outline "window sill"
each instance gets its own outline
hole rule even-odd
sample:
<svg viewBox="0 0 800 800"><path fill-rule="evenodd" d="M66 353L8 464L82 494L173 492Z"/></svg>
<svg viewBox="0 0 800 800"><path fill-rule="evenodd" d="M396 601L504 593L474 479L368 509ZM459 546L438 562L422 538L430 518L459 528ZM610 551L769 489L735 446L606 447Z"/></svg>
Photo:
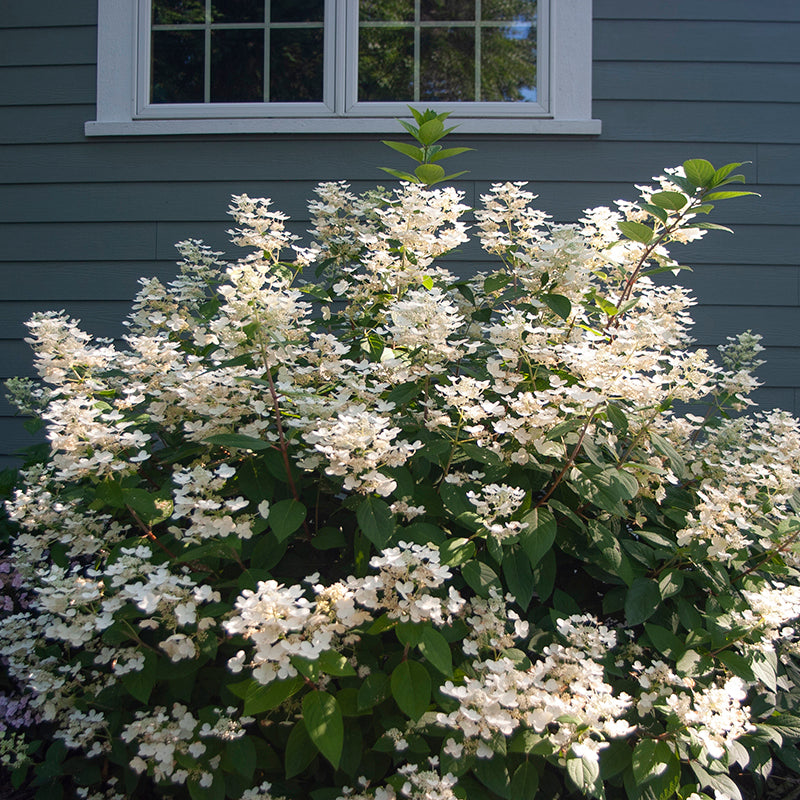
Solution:
<svg viewBox="0 0 800 800"><path fill-rule="evenodd" d="M218 118L192 119L149 119L114 121L90 121L85 124L85 136L90 137L101 136L243 134L295 133L304 134L397 134L398 126L395 118L350 117L296 118ZM458 134L510 134L597 135L601 133L601 121L592 119L561 120L540 118L460 118L453 117L451 121L458 126Z"/></svg>

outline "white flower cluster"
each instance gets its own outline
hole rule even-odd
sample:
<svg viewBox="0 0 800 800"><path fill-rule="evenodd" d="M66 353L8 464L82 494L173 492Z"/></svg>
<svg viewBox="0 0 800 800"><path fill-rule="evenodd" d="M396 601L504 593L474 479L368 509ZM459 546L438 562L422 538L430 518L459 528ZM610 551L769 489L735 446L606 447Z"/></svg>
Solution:
<svg viewBox="0 0 800 800"><path fill-rule="evenodd" d="M580 647L553 644L543 648L542 657L525 670L506 657L474 663L477 678L465 677L462 685L447 681L441 691L459 700L460 708L448 714L437 713L437 723L456 730L467 741L476 741L478 757L490 758L494 752L489 743L496 732L508 737L522 725L549 740L555 750L565 752L570 749L578 757L596 761L602 748L607 746L606 739L628 736L635 730L622 718L632 704L632 698L623 693L615 696L611 686L604 681L604 667L599 661L616 641L610 631L589 616L576 616L563 622L560 628L571 639L580 643Z"/></svg>
<svg viewBox="0 0 800 800"><path fill-rule="evenodd" d="M317 575L305 580L314 585L315 601L308 600L302 585L285 586L273 580L259 582L256 591L244 590L236 600L234 615L223 624L230 635L242 635L253 647L252 655L241 649L228 663L230 669L238 674L245 666L252 667L254 679L263 684L298 675L291 659L295 657L315 661L324 652L337 649L346 633L373 619L372 611L385 611L390 618L416 622L430 620L439 625L444 624L463 609L464 601L452 587L446 600L430 593L451 577L450 569L441 565L438 550L431 547L401 542L398 548L389 548L371 559L370 564L379 574L360 579L352 577L326 587L317 583Z"/></svg>
<svg viewBox="0 0 800 800"><path fill-rule="evenodd" d="M124 727L121 737L124 742L137 744L137 754L130 762L131 768L138 773L147 773L158 781L169 781L175 784L184 784L191 775L196 774L202 787L209 787L213 781L213 773L219 766L220 754L206 759L207 769L200 766L189 768L178 765L187 763L186 755L198 761L207 751L207 746L200 740L211 738L225 740L238 739L246 734L244 726L254 721L251 717L234 718L237 709L213 709L217 719L213 726L208 723L200 723L184 705L175 702L170 710L159 705L150 711L140 711L136 713L136 720Z"/></svg>
<svg viewBox="0 0 800 800"><path fill-rule="evenodd" d="M480 492L468 491L466 495L471 504L475 506L477 515L480 522L494 538L501 542L505 539L516 535L529 525L523 522L507 520L500 522L496 520L509 517L515 513L521 505L525 497L525 491L521 488L495 484L488 484L481 487Z"/></svg>

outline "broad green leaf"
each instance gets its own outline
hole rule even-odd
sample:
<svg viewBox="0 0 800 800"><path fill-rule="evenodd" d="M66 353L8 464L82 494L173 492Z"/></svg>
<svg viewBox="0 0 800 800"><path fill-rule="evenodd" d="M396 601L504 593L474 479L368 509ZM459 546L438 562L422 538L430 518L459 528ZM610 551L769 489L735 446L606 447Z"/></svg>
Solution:
<svg viewBox="0 0 800 800"><path fill-rule="evenodd" d="M502 563L502 569L509 592L515 597L516 601L522 609L527 610L534 593L534 580L532 566L526 552L515 546L509 553L505 554Z"/></svg>
<svg viewBox="0 0 800 800"><path fill-rule="evenodd" d="M243 736L238 738L228 740L225 744L225 752L226 760L233 766L234 770L245 778L251 780L256 768L257 756L256 749L253 738L249 736Z"/></svg>
<svg viewBox="0 0 800 800"><path fill-rule="evenodd" d="M439 164L420 164L415 170L415 174L420 181L428 185L434 184L444 179L446 172Z"/></svg>
<svg viewBox="0 0 800 800"><path fill-rule="evenodd" d="M452 656L449 644L442 634L429 625L423 625L422 630L422 638L418 645L420 651L427 661L448 678L453 676Z"/></svg>
<svg viewBox="0 0 800 800"><path fill-rule="evenodd" d="M489 597L489 591L491 587L500 588L500 584L498 576L489 566L478 560L474 560L464 564L461 568L461 572L464 579L473 591L482 597Z"/></svg>
<svg viewBox="0 0 800 800"><path fill-rule="evenodd" d="M777 687L777 656L775 651L762 652L755 649L748 657L754 676L771 691L776 691Z"/></svg>
<svg viewBox="0 0 800 800"><path fill-rule="evenodd" d="M753 162L732 162L717 169L714 176L713 186L721 185L724 182L744 182L744 176L740 175L730 176L730 173L741 166L752 163Z"/></svg>
<svg viewBox="0 0 800 800"><path fill-rule="evenodd" d="M675 447L665 437L653 432L649 432L650 440L657 451L667 458L671 468L678 478L682 478L686 476L686 470L685 461Z"/></svg>
<svg viewBox="0 0 800 800"><path fill-rule="evenodd" d="M628 427L628 419L624 412L617 404L609 403L606 408L606 414L609 420L613 425L616 430L623 434L627 433Z"/></svg>
<svg viewBox="0 0 800 800"><path fill-rule="evenodd" d="M268 520L270 527L279 542L284 541L300 527L306 518L307 509L303 504L294 499L284 499L271 506Z"/></svg>
<svg viewBox="0 0 800 800"><path fill-rule="evenodd" d="M444 136L445 132L443 124L440 119L431 119L420 126L417 135L418 140L424 145L431 145Z"/></svg>
<svg viewBox="0 0 800 800"><path fill-rule="evenodd" d="M331 695L324 691L314 690L305 696L302 703L303 723L311 740L334 768L338 767L342 752L344 737L344 726L342 712L335 698Z"/></svg>
<svg viewBox="0 0 800 800"><path fill-rule="evenodd" d="M678 570L671 570L664 573L659 580L659 589L662 599L666 599L681 592L684 584L684 577Z"/></svg>
<svg viewBox="0 0 800 800"><path fill-rule="evenodd" d="M602 784L600 783L599 762L588 759L573 757L570 752L567 757L566 764L567 775L571 783L580 791L585 794L595 797L599 797L602 790Z"/></svg>
<svg viewBox="0 0 800 800"><path fill-rule="evenodd" d="M285 680L275 681L265 685L253 681L249 687L245 696L244 715L257 715L277 707L287 699L296 693L304 684L304 680L300 675Z"/></svg>
<svg viewBox="0 0 800 800"><path fill-rule="evenodd" d="M241 434L219 434L208 437L204 442L226 448L248 450L256 451L269 449L274 446L268 442L249 436Z"/></svg>
<svg viewBox="0 0 800 800"><path fill-rule="evenodd" d="M122 494L125 505L132 509L141 520L148 525L153 526L165 520L171 516L173 511L173 503L171 499L154 494L142 489L132 488L123 488Z"/></svg>
<svg viewBox="0 0 800 800"><path fill-rule="evenodd" d="M648 244L652 239L654 235L653 229L642 223L631 221L619 221L618 228L627 239L644 244Z"/></svg>
<svg viewBox="0 0 800 800"><path fill-rule="evenodd" d="M286 779L291 778L301 773L314 759L319 751L316 745L311 739L303 721L301 720L295 724L288 738L285 751L285 763Z"/></svg>
<svg viewBox="0 0 800 800"><path fill-rule="evenodd" d="M411 144L401 142L382 140L382 144L383 144L419 162L424 161L424 155L421 149Z"/></svg>
<svg viewBox="0 0 800 800"><path fill-rule="evenodd" d="M390 680L391 693L400 709L413 720L418 720L427 709L430 703L432 683L428 671L418 662L407 660L401 662L392 672Z"/></svg>
<svg viewBox="0 0 800 800"><path fill-rule="evenodd" d="M644 739L635 746L632 758L633 774L638 785L646 788L659 800L666 800L674 795L680 784L680 761L667 742L653 739Z"/></svg>
<svg viewBox="0 0 800 800"><path fill-rule="evenodd" d="M510 782L505 760L496 755L490 759L482 758L478 759L473 770L474 775L489 789L502 798L510 799Z"/></svg>
<svg viewBox="0 0 800 800"><path fill-rule="evenodd" d="M503 288L511 281L511 276L503 272L490 275L484 280L484 292L488 294Z"/></svg>
<svg viewBox="0 0 800 800"><path fill-rule="evenodd" d="M472 459L481 463L492 466L498 466L502 463L502 459L494 452L473 442L462 442L460 445L461 449ZM475 507L469 503L468 510L474 511Z"/></svg>
<svg viewBox="0 0 800 800"><path fill-rule="evenodd" d="M704 159L690 159L683 163L686 179L696 187L706 187L712 184L714 180L716 171L711 163Z"/></svg>
<svg viewBox="0 0 800 800"><path fill-rule="evenodd" d="M658 584L649 578L637 578L627 592L625 603L625 609L626 623L630 626L641 624L656 612L661 600Z"/></svg>
<svg viewBox="0 0 800 800"><path fill-rule="evenodd" d="M447 539L440 547L440 553L441 563L448 566L458 566L466 562L473 557L476 551L475 543L465 538Z"/></svg>
<svg viewBox="0 0 800 800"><path fill-rule="evenodd" d="M737 653L730 650L723 650L715 655L716 659L720 661L730 672L748 682L754 682L756 678L748 660Z"/></svg>
<svg viewBox="0 0 800 800"><path fill-rule="evenodd" d="M680 192L668 191L654 193L650 199L653 204L661 208L669 210L679 210L685 207L690 199Z"/></svg>
<svg viewBox="0 0 800 800"><path fill-rule="evenodd" d="M154 653L145 651L144 656L144 665L141 670L124 673L121 677L121 681L126 690L136 699L143 704L147 705L151 692L155 685L158 675L158 658Z"/></svg>
<svg viewBox="0 0 800 800"><path fill-rule="evenodd" d="M539 783L539 774L534 764L530 761L525 760L517 769L511 779L509 795L510 800L530 800L537 794Z"/></svg>
<svg viewBox="0 0 800 800"><path fill-rule="evenodd" d="M342 654L332 650L328 650L321 653L317 660L321 671L329 675L340 676L351 676L356 675L356 670Z"/></svg>
<svg viewBox="0 0 800 800"><path fill-rule="evenodd" d="M357 702L359 710L365 710L373 707L384 701L390 695L390 686L389 677L385 674L381 672L371 672L363 681L358 690Z"/></svg>
<svg viewBox="0 0 800 800"><path fill-rule="evenodd" d="M541 299L548 307L553 312L562 319L567 320L570 316L572 308L570 300L565 296L557 294L543 294Z"/></svg>
<svg viewBox="0 0 800 800"><path fill-rule="evenodd" d="M395 631L399 642L405 646L410 647L415 647L421 642L423 633L423 628L422 624L410 622L402 622L397 624Z"/></svg>
<svg viewBox="0 0 800 800"><path fill-rule="evenodd" d="M556 519L547 507L542 507L531 511L523 517L523 522L529 526L521 530L520 543L528 558L532 567L536 566L546 553L550 551L555 540L557 529Z"/></svg>
<svg viewBox="0 0 800 800"><path fill-rule="evenodd" d="M646 623L645 629L651 642L660 653L675 661L679 660L686 650L685 643L668 629L654 624Z"/></svg>
<svg viewBox="0 0 800 800"><path fill-rule="evenodd" d="M394 517L388 505L381 500L370 495L365 498L358 507L356 514L358 522L362 532L378 550L383 549L388 543L394 531L395 524Z"/></svg>

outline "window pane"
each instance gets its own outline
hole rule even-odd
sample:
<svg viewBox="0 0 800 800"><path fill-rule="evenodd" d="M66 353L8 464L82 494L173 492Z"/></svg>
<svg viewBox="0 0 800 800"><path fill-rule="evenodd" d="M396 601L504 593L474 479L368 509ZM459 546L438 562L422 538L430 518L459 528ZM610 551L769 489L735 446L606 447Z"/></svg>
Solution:
<svg viewBox="0 0 800 800"><path fill-rule="evenodd" d="M474 0L421 0L420 11L422 20L435 20L448 21L475 20L475 4Z"/></svg>
<svg viewBox="0 0 800 800"><path fill-rule="evenodd" d="M359 32L359 82L358 97L360 101L414 101L414 40L413 29L361 28Z"/></svg>
<svg viewBox="0 0 800 800"><path fill-rule="evenodd" d="M204 102L204 31L198 31L152 31L152 42L151 99L152 103L181 103Z"/></svg>
<svg viewBox="0 0 800 800"><path fill-rule="evenodd" d="M272 22L324 21L324 0L270 0L270 18Z"/></svg>
<svg viewBox="0 0 800 800"><path fill-rule="evenodd" d="M536 91L536 33L534 25L524 25L499 28L483 28L482 33L481 62L481 101L501 101L512 102L516 101L535 102L537 98Z"/></svg>
<svg viewBox="0 0 800 800"><path fill-rule="evenodd" d="M472 28L428 28L422 30L420 39L421 55L420 100L466 102L475 101L475 34Z"/></svg>
<svg viewBox="0 0 800 800"><path fill-rule="evenodd" d="M213 0L211 16L213 21L217 23L260 23L264 21L264 0Z"/></svg>
<svg viewBox="0 0 800 800"><path fill-rule="evenodd" d="M211 37L211 74L210 101L222 103L235 102L262 102L263 97L264 34L262 30L223 30L212 30Z"/></svg>
<svg viewBox="0 0 800 800"><path fill-rule="evenodd" d="M203 23L205 19L205 0L153 0L152 7L152 20L154 24L172 24Z"/></svg>
<svg viewBox="0 0 800 800"><path fill-rule="evenodd" d="M272 29L270 35L271 39L270 56L270 102L321 102L323 98L323 33L322 28L306 29Z"/></svg>
<svg viewBox="0 0 800 800"><path fill-rule="evenodd" d="M535 22L537 8L537 4L536 0L482 0L482 18L485 20L507 20Z"/></svg>
<svg viewBox="0 0 800 800"><path fill-rule="evenodd" d="M414 19L414 0L362 0L359 4L359 21L406 21Z"/></svg>

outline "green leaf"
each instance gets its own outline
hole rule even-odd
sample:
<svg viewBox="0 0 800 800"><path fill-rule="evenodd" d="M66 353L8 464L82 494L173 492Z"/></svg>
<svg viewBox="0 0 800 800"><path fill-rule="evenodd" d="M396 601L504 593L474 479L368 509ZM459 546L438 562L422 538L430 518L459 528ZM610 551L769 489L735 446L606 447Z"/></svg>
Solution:
<svg viewBox="0 0 800 800"><path fill-rule="evenodd" d="M680 593L684 585L684 578L683 574L676 570L672 570L663 574L659 581L659 590L663 600Z"/></svg>
<svg viewBox="0 0 800 800"><path fill-rule="evenodd" d="M409 173L400 171L393 169L385 167L381 167L380 169L398 179L408 181L412 183L420 183L416 176Z"/></svg>
<svg viewBox="0 0 800 800"><path fill-rule="evenodd" d="M500 797L508 800L510 797L510 784L508 772L504 759L496 756L490 759L478 759L473 770L474 774L484 785Z"/></svg>
<svg viewBox="0 0 800 800"><path fill-rule="evenodd" d="M306 518L307 509L303 504L294 499L284 499L271 506L268 520L270 527L279 542L284 541L300 527Z"/></svg>
<svg viewBox="0 0 800 800"><path fill-rule="evenodd" d="M739 654L729 650L723 650L715 656L730 672L748 682L754 682L756 678L748 660Z"/></svg>
<svg viewBox="0 0 800 800"><path fill-rule="evenodd" d="M679 210L685 207L690 199L680 192L668 191L654 193L650 199L652 203L660 208L670 210Z"/></svg>
<svg viewBox="0 0 800 800"><path fill-rule="evenodd" d="M473 557L476 551L475 543L465 538L447 539L440 547L440 553L441 563L448 566L458 566L466 562Z"/></svg>
<svg viewBox="0 0 800 800"><path fill-rule="evenodd" d="M541 299L548 307L553 312L562 319L567 320L571 313L572 308L570 300L566 296L555 294L543 294Z"/></svg>
<svg viewBox="0 0 800 800"><path fill-rule="evenodd" d="M153 652L145 652L144 657L144 665L142 670L124 673L121 677L121 681L126 690L136 699L141 703L146 705L149 700L151 692L155 685L157 678L158 657Z"/></svg>
<svg viewBox="0 0 800 800"><path fill-rule="evenodd" d="M432 684L430 676L424 666L415 661L407 660L402 662L393 670L390 680L391 692L399 708L413 720L418 720L427 709L430 702Z"/></svg>
<svg viewBox="0 0 800 800"><path fill-rule="evenodd" d="M316 745L311 739L302 719L294 727L289 735L285 751L285 761L286 779L291 778L301 773L314 759L319 751Z"/></svg>
<svg viewBox="0 0 800 800"><path fill-rule="evenodd" d="M415 174L419 181L429 186L439 182L444 179L446 174L444 169L439 164L420 164L415 170Z"/></svg>
<svg viewBox="0 0 800 800"><path fill-rule="evenodd" d="M382 144L383 144L419 162L423 162L424 158L423 151L419 148L407 143L382 140Z"/></svg>
<svg viewBox="0 0 800 800"><path fill-rule="evenodd" d="M683 162L683 167L686 178L690 183L696 187L706 187L711 185L714 180L716 171L711 163L704 159L691 159Z"/></svg>
<svg viewBox="0 0 800 800"><path fill-rule="evenodd" d="M415 647L421 642L423 633L423 625L411 622L402 622L397 624L395 631L399 642L405 646L410 647Z"/></svg>
<svg viewBox="0 0 800 800"><path fill-rule="evenodd" d="M204 440L207 443L225 448L234 449L250 450L254 451L270 449L273 445L260 439L242 434L235 434L219 434L211 436Z"/></svg>
<svg viewBox="0 0 800 800"><path fill-rule="evenodd" d="M311 740L334 768L338 767L342 751L344 739L344 726L342 712L335 698L331 695L323 691L315 690L304 696L302 706L303 722Z"/></svg>
<svg viewBox="0 0 800 800"><path fill-rule="evenodd" d="M515 597L516 601L522 609L527 610L534 594L534 581L533 572L530 560L525 551L515 546L509 553L505 554L502 564L502 569L509 592Z"/></svg>
<svg viewBox="0 0 800 800"><path fill-rule="evenodd" d="M644 244L648 244L652 239L654 235L653 229L642 223L631 221L619 221L618 228L625 237L631 240Z"/></svg>
<svg viewBox="0 0 800 800"><path fill-rule="evenodd" d="M679 787L680 777L680 762L667 742L653 739L643 739L635 747L632 758L632 766L634 778L639 786L644 786L651 790L658 800L665 800L673 795Z"/></svg>
<svg viewBox="0 0 800 800"><path fill-rule="evenodd" d="M509 800L530 800L537 794L539 783L539 774L534 764L530 761L525 760L515 771L510 783Z"/></svg>
<svg viewBox="0 0 800 800"><path fill-rule="evenodd" d="M356 670L349 662L344 655L332 650L322 651L317 661L321 672L331 675L338 676L352 676L356 675Z"/></svg>
<svg viewBox="0 0 800 800"><path fill-rule="evenodd" d="M661 600L658 584L653 580L646 578L637 578L627 592L625 603L625 609L626 623L630 626L641 624L651 616L657 609Z"/></svg>
<svg viewBox="0 0 800 800"><path fill-rule="evenodd" d="M686 651L685 643L679 638L666 628L654 624L646 623L645 629L651 642L660 653L675 661L679 660Z"/></svg>
<svg viewBox="0 0 800 800"><path fill-rule="evenodd" d="M370 495L365 498L358 507L356 514L360 529L373 545L379 550L383 549L388 543L394 531L395 525L394 517L388 505L381 500Z"/></svg>
<svg viewBox="0 0 800 800"><path fill-rule="evenodd" d="M594 797L602 797L602 784L600 780L599 762L594 760L571 757L571 753L567 755L566 766L567 775L571 783L580 791Z"/></svg>
<svg viewBox="0 0 800 800"><path fill-rule="evenodd" d="M489 591L491 587L501 588L498 576L489 566L478 560L474 560L464 564L461 568L461 572L464 579L473 591L480 596L485 598L489 598Z"/></svg>
<svg viewBox="0 0 800 800"><path fill-rule="evenodd" d="M418 645L420 651L427 661L440 672L449 678L453 676L452 656L449 644L442 634L429 625L424 625L422 629L422 638Z"/></svg>
<svg viewBox="0 0 800 800"><path fill-rule="evenodd" d="M557 529L556 519L547 507L542 507L531 511L524 516L522 521L527 523L528 527L522 529L520 536L520 543L528 558L532 567L536 566L546 553L550 551L555 540Z"/></svg>
<svg viewBox="0 0 800 800"><path fill-rule="evenodd" d="M150 526L156 525L170 517L173 511L173 503L170 498L153 494L142 489L132 488L123 488L122 494L125 505L132 509L143 522Z"/></svg>
<svg viewBox="0 0 800 800"><path fill-rule="evenodd" d="M275 681L265 685L253 681L248 688L244 698L244 715L257 715L277 707L287 699L296 693L304 684L304 680L300 675L285 680Z"/></svg>
<svg viewBox="0 0 800 800"><path fill-rule="evenodd" d="M758 680L773 692L777 690L777 656L774 651L768 652L761 652L756 650L749 654L749 660L753 673Z"/></svg>
<svg viewBox="0 0 800 800"><path fill-rule="evenodd" d="M722 191L720 192L714 192L704 196L704 201L716 201L735 198L745 196L762 196L758 193L750 191Z"/></svg>
<svg viewBox="0 0 800 800"><path fill-rule="evenodd" d="M243 736L239 738L228 740L225 745L225 751L226 759L233 767L235 771L247 780L252 780L256 767L257 758L256 749L253 738L249 736Z"/></svg>
<svg viewBox="0 0 800 800"><path fill-rule="evenodd" d="M439 161L444 159L459 155L465 152L474 150L474 148L464 147L457 147L453 148L445 148L430 157L430 161L433 162Z"/></svg>
<svg viewBox="0 0 800 800"><path fill-rule="evenodd" d="M438 119L432 119L426 122L419 127L416 138L424 145L428 146L433 144L445 135L445 131L442 121Z"/></svg>
<svg viewBox="0 0 800 800"><path fill-rule="evenodd" d="M511 276L506 273L499 272L488 276L484 281L484 291L486 294L490 294L503 288L511 281Z"/></svg>
<svg viewBox="0 0 800 800"><path fill-rule="evenodd" d="M498 466L502 463L502 459L494 452L473 442L462 442L460 445L461 449L472 459L478 462L491 466ZM474 506L467 502L465 509L474 511Z"/></svg>
<svg viewBox="0 0 800 800"><path fill-rule="evenodd" d="M358 690L357 702L359 710L365 710L380 704L390 695L390 684L388 676L381 672L371 672L363 681Z"/></svg>

